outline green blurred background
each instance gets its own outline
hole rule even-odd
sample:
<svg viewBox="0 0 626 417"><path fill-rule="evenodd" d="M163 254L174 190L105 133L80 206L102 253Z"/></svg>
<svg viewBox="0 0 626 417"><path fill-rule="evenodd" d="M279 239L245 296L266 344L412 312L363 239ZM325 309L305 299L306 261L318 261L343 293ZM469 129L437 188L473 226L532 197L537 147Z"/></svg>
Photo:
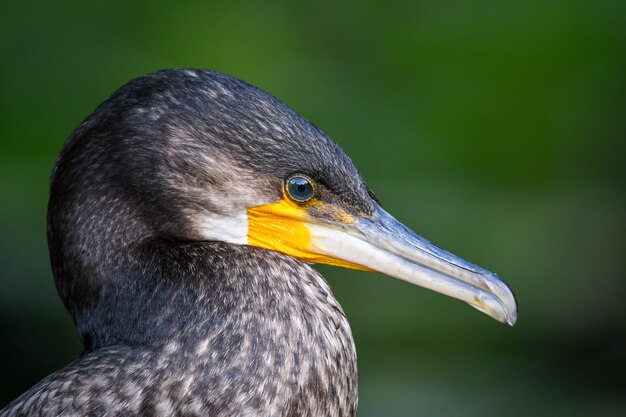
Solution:
<svg viewBox="0 0 626 417"><path fill-rule="evenodd" d="M64 2L3 0L0 4L0 331L0 408L45 375L67 363L81 351L72 323L56 294L49 267L45 223L49 176L56 156L67 136L105 97L131 78L168 67L205 67L233 74L274 94L322 128L347 151L388 211L433 242L504 277L516 292L520 306L519 325L510 329L454 300L375 274L321 267L351 321L359 355L361 416L626 416L626 168L626 3L558 0L508 2L504 1L410 2L319 1L290 3L181 1L160 3L154 1Z"/></svg>

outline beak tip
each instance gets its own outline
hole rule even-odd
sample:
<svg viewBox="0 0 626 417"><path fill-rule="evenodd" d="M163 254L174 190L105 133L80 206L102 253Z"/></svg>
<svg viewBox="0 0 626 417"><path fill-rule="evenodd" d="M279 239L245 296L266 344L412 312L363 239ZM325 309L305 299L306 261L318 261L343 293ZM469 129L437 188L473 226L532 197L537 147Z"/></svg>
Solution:
<svg viewBox="0 0 626 417"><path fill-rule="evenodd" d="M518 316L517 311L516 309L512 311L507 317L506 323L510 326L512 327L515 326Z"/></svg>

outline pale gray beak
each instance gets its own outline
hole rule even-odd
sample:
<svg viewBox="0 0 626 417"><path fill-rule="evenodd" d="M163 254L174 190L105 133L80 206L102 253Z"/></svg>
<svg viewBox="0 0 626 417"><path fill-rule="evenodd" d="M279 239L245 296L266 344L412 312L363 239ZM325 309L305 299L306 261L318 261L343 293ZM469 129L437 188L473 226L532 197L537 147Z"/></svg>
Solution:
<svg viewBox="0 0 626 417"><path fill-rule="evenodd" d="M435 246L406 227L379 206L372 219L356 218L354 222L347 224L310 219L307 226L311 234L310 250L315 253L350 262L461 300L497 320L513 326L517 318L517 307L515 297L505 282L495 274L481 268Z"/></svg>

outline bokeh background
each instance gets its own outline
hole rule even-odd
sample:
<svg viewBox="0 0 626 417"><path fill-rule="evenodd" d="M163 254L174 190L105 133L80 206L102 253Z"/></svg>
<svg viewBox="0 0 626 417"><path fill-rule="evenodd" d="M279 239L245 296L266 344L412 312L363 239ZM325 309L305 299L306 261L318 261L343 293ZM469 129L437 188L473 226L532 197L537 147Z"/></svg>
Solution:
<svg viewBox="0 0 626 417"><path fill-rule="evenodd" d="M0 10L0 407L81 352L79 341L55 291L49 265L45 232L48 180L56 156L67 136L105 97L131 78L168 67L206 67L236 75L274 94L322 128L347 151L388 211L433 242L504 277L516 292L520 307L519 325L510 329L454 300L375 274L321 267L350 319L358 350L360 375L360 416L626 416L626 159L626 2L555 0L507 2L500 1L412 2L315 1L282 3L185 1L160 3L155 1L1 1Z"/></svg>

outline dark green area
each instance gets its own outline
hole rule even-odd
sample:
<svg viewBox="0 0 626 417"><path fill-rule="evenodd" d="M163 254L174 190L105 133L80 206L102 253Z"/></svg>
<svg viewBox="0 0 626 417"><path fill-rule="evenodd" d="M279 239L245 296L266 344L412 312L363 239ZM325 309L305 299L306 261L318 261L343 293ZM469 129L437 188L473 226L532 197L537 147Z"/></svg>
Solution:
<svg viewBox="0 0 626 417"><path fill-rule="evenodd" d="M236 75L274 94L326 131L349 153L388 211L439 245L504 277L516 292L520 306L519 325L509 329L453 300L374 274L322 267L351 321L359 355L360 377L360 416L626 416L626 251L626 3L556 0L508 2L504 1L408 2L319 1L266 4L262 2L156 2L4 1L0 3L0 322L0 407L50 372L64 365L81 351L73 326L56 294L49 267L45 233L45 216L50 169L66 137L108 94L131 78L167 67L206 67Z"/></svg>

